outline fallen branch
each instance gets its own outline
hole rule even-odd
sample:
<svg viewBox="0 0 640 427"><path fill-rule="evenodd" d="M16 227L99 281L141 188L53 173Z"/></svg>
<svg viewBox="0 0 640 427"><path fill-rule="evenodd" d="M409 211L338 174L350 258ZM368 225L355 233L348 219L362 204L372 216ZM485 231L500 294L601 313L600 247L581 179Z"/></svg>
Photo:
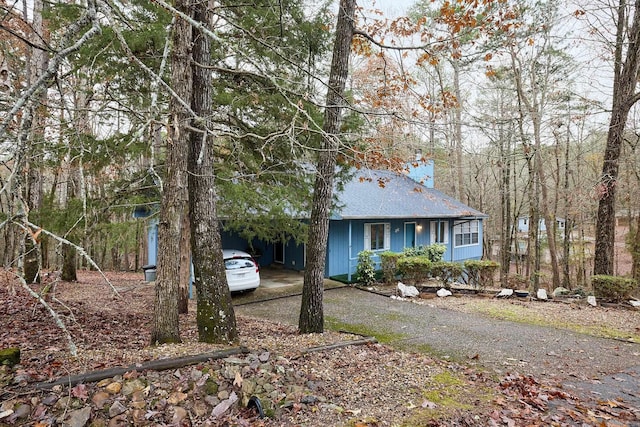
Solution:
<svg viewBox="0 0 640 427"><path fill-rule="evenodd" d="M370 344L374 344L378 342L375 337L367 337L362 339L356 340L344 341L327 345L307 348L301 351L302 354L306 354L310 353L336 349L345 347L350 346Z"/></svg>
<svg viewBox="0 0 640 427"><path fill-rule="evenodd" d="M52 382L42 382L35 384L34 388L42 390L50 389L57 385L61 385L74 386L80 383L95 382L136 370L137 371L154 370L159 371L178 368L203 362L225 358L230 356L250 352L246 347L239 347L230 349L177 358L154 360L124 367L118 367L76 375L65 377Z"/></svg>

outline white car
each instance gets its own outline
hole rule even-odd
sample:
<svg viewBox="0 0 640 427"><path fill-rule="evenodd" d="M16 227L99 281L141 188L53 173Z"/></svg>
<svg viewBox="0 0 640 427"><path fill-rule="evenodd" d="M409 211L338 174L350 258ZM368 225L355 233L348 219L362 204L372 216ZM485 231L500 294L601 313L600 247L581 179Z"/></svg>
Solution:
<svg viewBox="0 0 640 427"><path fill-rule="evenodd" d="M227 281L231 292L244 291L252 291L259 287L260 283L260 277L258 264L251 255L245 252L233 249L223 249L223 256L225 265Z"/></svg>

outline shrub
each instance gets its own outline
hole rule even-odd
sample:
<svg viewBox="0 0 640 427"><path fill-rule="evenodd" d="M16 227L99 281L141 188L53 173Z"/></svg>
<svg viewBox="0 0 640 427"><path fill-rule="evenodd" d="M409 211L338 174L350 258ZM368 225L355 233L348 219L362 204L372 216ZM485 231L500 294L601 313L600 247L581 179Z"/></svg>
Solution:
<svg viewBox="0 0 640 427"><path fill-rule="evenodd" d="M442 244L439 244L435 244L427 245L420 245L415 247L405 248L403 250L402 255L408 257L424 256L428 258L431 262L436 262L441 261L443 256L446 251L446 246Z"/></svg>
<svg viewBox="0 0 640 427"><path fill-rule="evenodd" d="M596 275L591 278L592 287L594 291L594 295L598 298L610 301L619 302L623 300L630 299L633 292L638 289L638 282L633 279L615 276L601 275Z"/></svg>
<svg viewBox="0 0 640 427"><path fill-rule="evenodd" d="M439 277L442 282L443 287L449 289L451 282L456 280L461 277L463 270L462 264L455 262L451 262L439 261L431 264L430 268L430 272L432 277Z"/></svg>
<svg viewBox="0 0 640 427"><path fill-rule="evenodd" d="M468 260L463 263L467 278L467 284L472 286L476 289L481 290L485 289L493 280L494 273L499 267L499 263L489 260Z"/></svg>
<svg viewBox="0 0 640 427"><path fill-rule="evenodd" d="M374 253L369 250L364 250L358 253L358 263L356 269L356 279L365 285L369 285L375 282L375 268L374 263L372 258Z"/></svg>
<svg viewBox="0 0 640 427"><path fill-rule="evenodd" d="M431 261L425 256L404 256L398 259L397 266L398 271L401 275L403 280L409 281L414 283L423 282L429 278Z"/></svg>
<svg viewBox="0 0 640 427"><path fill-rule="evenodd" d="M432 244L426 247L428 259L433 262L438 262L442 261L442 259L447 248L444 244L439 244L435 243L437 244Z"/></svg>
<svg viewBox="0 0 640 427"><path fill-rule="evenodd" d="M395 279L398 269L397 265L400 258L402 254L389 251L386 251L380 254L381 264L383 279L386 283L392 283Z"/></svg>

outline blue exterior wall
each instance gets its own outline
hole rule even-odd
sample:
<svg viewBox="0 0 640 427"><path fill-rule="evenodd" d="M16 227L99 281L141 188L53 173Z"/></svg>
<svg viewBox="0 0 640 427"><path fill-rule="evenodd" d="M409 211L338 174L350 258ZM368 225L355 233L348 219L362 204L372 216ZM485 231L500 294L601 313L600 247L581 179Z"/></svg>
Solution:
<svg viewBox="0 0 640 427"><path fill-rule="evenodd" d="M147 265L156 265L157 261L158 245L158 241L157 236L158 232L157 230L158 220L154 219L149 222L148 227L147 239L148 243Z"/></svg>
<svg viewBox="0 0 640 427"><path fill-rule="evenodd" d="M305 253L304 244L297 245L294 240L290 240L285 246L285 252L284 267L288 269L299 271L304 270L305 260Z"/></svg>
<svg viewBox="0 0 640 427"><path fill-rule="evenodd" d="M390 234L390 251L395 252L401 252L405 247L405 236L404 229L405 223L416 223L416 246L431 244L430 225L431 220L425 219L370 219L368 220L346 220L340 221L334 220L330 222L327 262L324 274L328 277L346 274L354 274L356 270L358 253L364 249L364 224L369 223L389 223L391 227ZM449 219L449 240L446 251L443 257L444 261L463 261L469 259L481 259L483 250L482 244L483 222L479 221L479 241L477 245L454 247L453 228L454 221ZM378 254L385 250L374 251L373 261L379 265L380 260Z"/></svg>
<svg viewBox="0 0 640 427"><path fill-rule="evenodd" d="M221 233L221 243L223 248L227 249L235 249L254 254L256 260L260 266L266 266L272 264L274 259L274 251L273 244L268 243L255 239L252 242L252 250L246 239L240 237L237 233L223 230Z"/></svg>
<svg viewBox="0 0 640 427"><path fill-rule="evenodd" d="M332 220L330 224L325 272L326 277L348 274L354 274L356 270L358 253L364 249L364 227L366 223L390 223L390 250L394 252L401 252L405 247L405 223L415 223L416 227L415 246L431 244L430 226L431 221L427 219L368 219L366 220ZM449 224L449 240L446 251L443 257L444 261L463 261L469 259L481 259L483 252L483 221L479 221L479 244L454 248L453 220L446 220ZM284 268L300 271L304 269L305 257L304 245L298 245L292 240L285 244ZM253 243L253 247L260 255L255 258L261 266L268 266L274 262L274 244L256 240ZM233 232L223 231L221 235L223 247L248 251L249 247L247 241ZM148 264L156 264L157 256L157 221L153 221L149 224L148 235ZM378 255L373 257L376 263L381 262ZM385 251L373 251L377 254Z"/></svg>
<svg viewBox="0 0 640 427"><path fill-rule="evenodd" d="M411 163L407 165L408 171L408 176L417 182L422 183L425 187L430 188L434 188L434 161L431 159L422 161L416 160L416 163Z"/></svg>

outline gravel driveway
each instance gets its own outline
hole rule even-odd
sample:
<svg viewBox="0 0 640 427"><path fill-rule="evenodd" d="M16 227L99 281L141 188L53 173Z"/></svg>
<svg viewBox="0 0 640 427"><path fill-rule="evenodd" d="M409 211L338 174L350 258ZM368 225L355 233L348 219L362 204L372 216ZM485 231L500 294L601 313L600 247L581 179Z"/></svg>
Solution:
<svg viewBox="0 0 640 427"><path fill-rule="evenodd" d="M501 374L517 372L551 380L586 398L609 399L620 399L640 409L640 345L610 339L598 338L559 329L497 320L482 315L465 313L398 300L350 287L324 291L325 320L358 327L387 338L390 344L410 350L427 350L442 358L448 358ZM236 314L257 317L297 325L300 306L300 295L237 306Z"/></svg>

